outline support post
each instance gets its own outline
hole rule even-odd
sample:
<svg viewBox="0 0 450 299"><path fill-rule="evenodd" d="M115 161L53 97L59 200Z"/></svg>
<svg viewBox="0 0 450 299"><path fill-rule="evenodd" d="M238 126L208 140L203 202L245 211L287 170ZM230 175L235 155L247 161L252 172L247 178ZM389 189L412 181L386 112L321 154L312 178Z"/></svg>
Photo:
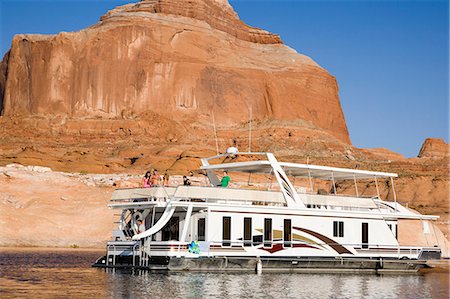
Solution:
<svg viewBox="0 0 450 299"><path fill-rule="evenodd" d="M356 193L356 196L359 197L358 186L357 185L356 176L357 175L353 174L354 181Z"/></svg>
<svg viewBox="0 0 450 299"><path fill-rule="evenodd" d="M378 199L382 199L381 198L378 185L377 178L375 175L374 179L375 177L375 184L377 193Z"/></svg>
<svg viewBox="0 0 450 299"><path fill-rule="evenodd" d="M250 106L250 110L249 127L249 139L248 152L251 153L251 147L252 131L252 106Z"/></svg>
<svg viewBox="0 0 450 299"><path fill-rule="evenodd" d="M186 242L185 241L188 229L191 216L193 207L193 203L189 204L188 209L186 213L185 221L183 229L182 234L180 241L182 242Z"/></svg>
<svg viewBox="0 0 450 299"><path fill-rule="evenodd" d="M397 211L397 200L396 193L395 189L394 182L393 178L391 176L391 181L393 193L394 201L394 206Z"/></svg>
<svg viewBox="0 0 450 299"><path fill-rule="evenodd" d="M334 176L333 172L331 172L332 180L333 187L334 195L337 195L335 182L334 177Z"/></svg>
<svg viewBox="0 0 450 299"><path fill-rule="evenodd" d="M219 154L219 149L218 142L217 133L215 120L214 113L212 110L213 123L214 129L215 140L216 146L216 152L218 156Z"/></svg>
<svg viewBox="0 0 450 299"><path fill-rule="evenodd" d="M311 175L310 169L308 167L308 174L310 186L310 192L313 193L314 191L312 180Z"/></svg>

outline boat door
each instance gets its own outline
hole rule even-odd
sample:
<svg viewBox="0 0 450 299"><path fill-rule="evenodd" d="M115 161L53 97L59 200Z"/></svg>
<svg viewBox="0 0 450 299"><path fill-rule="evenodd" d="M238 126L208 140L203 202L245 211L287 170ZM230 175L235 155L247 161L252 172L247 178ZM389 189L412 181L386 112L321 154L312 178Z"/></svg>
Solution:
<svg viewBox="0 0 450 299"><path fill-rule="evenodd" d="M368 247L369 239L369 234L368 227L368 223L362 223L362 247L363 249L367 249L369 246Z"/></svg>

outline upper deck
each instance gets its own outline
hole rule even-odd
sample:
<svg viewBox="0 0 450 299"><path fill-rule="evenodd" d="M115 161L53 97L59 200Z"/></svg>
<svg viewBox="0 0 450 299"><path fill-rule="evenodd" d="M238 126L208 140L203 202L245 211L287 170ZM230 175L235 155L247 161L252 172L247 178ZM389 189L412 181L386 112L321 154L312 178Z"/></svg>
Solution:
<svg viewBox="0 0 450 299"><path fill-rule="evenodd" d="M229 153L208 158L202 160L202 168L210 182L204 186L189 186L119 189L115 191L112 197L112 202L109 206L113 208L133 209L155 206L165 207L168 202L194 202L197 206L224 205L235 205L244 207L257 206L282 207L309 210L346 211L362 211L386 214L392 214L399 213L405 215L412 214L409 210L398 204L396 200L393 178L398 176L394 173L378 172L362 170L285 162L278 162L271 153ZM242 188L219 187L220 181L215 173L217 171L227 171L235 173L260 174L269 174L275 178L277 183L275 188L260 188L259 190ZM377 179L391 179L394 194L393 202L381 202ZM357 180L366 180L371 179L375 181L377 194L370 196L363 196L359 194ZM350 180L355 182L355 195L337 194L336 189L336 181ZM329 194L319 194L312 185L315 179L328 181L333 185ZM309 187L299 187L291 182L288 176L305 178L304 182L309 182ZM251 156L259 155L263 158L255 161L247 161L235 162L237 157L244 155ZM222 160L222 163L210 164L212 160Z"/></svg>

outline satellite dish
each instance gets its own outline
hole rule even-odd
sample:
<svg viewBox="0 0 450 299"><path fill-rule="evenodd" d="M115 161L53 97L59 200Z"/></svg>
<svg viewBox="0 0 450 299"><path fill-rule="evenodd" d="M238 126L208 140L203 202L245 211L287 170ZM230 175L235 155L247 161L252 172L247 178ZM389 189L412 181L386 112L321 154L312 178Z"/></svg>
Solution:
<svg viewBox="0 0 450 299"><path fill-rule="evenodd" d="M226 153L229 154L236 154L238 153L238 149L235 147L229 147L228 149L227 147Z"/></svg>

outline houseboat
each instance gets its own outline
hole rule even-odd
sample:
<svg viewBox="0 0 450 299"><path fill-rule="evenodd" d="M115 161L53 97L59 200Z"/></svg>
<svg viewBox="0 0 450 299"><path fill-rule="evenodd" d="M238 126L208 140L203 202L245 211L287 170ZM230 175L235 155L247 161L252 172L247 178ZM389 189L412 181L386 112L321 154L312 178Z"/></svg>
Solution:
<svg viewBox="0 0 450 299"><path fill-rule="evenodd" d="M113 232L113 239L107 243L105 256L98 259L93 266L100 267L171 270L175 271L320 272L414 272L426 265L427 260L441 258L441 245L433 224L437 216L423 215L400 204L396 198L394 180L398 174L277 161L272 153L243 153L234 148L229 148L226 153L203 159L201 169L205 182L200 185L118 189L113 194L109 207L120 211L120 218ZM382 200L380 195L381 185L391 187L390 200ZM224 171L232 177L232 184L224 187L219 178ZM375 194L370 195L357 188L370 185ZM349 186L350 182L354 193L340 192L343 185Z"/></svg>

